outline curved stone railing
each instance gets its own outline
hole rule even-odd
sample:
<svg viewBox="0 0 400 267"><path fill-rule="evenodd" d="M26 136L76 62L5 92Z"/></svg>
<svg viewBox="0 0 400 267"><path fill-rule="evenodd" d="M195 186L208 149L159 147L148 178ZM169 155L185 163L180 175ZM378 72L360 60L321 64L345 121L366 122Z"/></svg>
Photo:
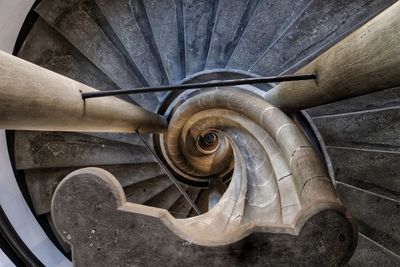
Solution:
<svg viewBox="0 0 400 267"><path fill-rule="evenodd" d="M236 183L242 183L245 176L247 180L242 193L246 200L241 215L241 221L245 224L250 222L255 225L276 224L295 225L301 213L310 206L322 203L339 203L338 199L325 167L301 130L288 116L259 97L234 88L210 90L193 97L177 108L170 121L167 136L163 139L168 162L179 172L199 180L215 176L220 177L229 172L235 165L232 181L227 193L237 187ZM215 134L215 143L209 151L199 148L199 141L209 132ZM236 175L241 172L242 178L235 180ZM235 161L244 162L242 167ZM219 203L216 208L224 209Z"/></svg>
<svg viewBox="0 0 400 267"><path fill-rule="evenodd" d="M87 168L73 172L58 185L52 201L52 215L56 228L66 241L74 246L77 260L84 261L98 252L82 248L84 243L80 237L86 233L102 231L100 249L118 249L110 245L116 237L112 229L124 229L124 233L134 239L145 232L152 247L160 247L165 238L171 242L171 249L181 251L182 240L195 247L199 246L206 257L214 249L223 251L244 241L254 244L262 240L267 243L276 239L281 249L292 251L294 242L307 253L292 258L309 257L310 244L320 243L324 248L312 253L340 263L351 255L357 239L352 220L338 199L331 181L323 164L301 130L288 116L259 97L235 88L227 88L201 92L177 107L171 118L167 134L164 138L164 150L174 169L194 179L210 179L230 174L229 185L217 204L204 214L186 219L176 219L165 210L126 202L122 187L112 175L101 169ZM135 250L140 244L134 242L123 245ZM164 238L159 239L148 237L156 233Z"/></svg>

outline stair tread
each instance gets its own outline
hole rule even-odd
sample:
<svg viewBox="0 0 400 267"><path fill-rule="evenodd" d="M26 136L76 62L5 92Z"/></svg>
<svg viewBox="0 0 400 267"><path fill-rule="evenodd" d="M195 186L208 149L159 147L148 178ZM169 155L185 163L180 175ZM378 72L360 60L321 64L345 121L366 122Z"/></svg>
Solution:
<svg viewBox="0 0 400 267"><path fill-rule="evenodd" d="M174 204L182 195L178 189L177 189L176 185L172 184L172 185L162 192L151 199L144 203L146 205L160 208L168 210L170 208L174 205ZM186 189L186 186L182 185L181 185L184 190Z"/></svg>
<svg viewBox="0 0 400 267"><path fill-rule="evenodd" d="M189 216L191 209L192 211L192 207L190 204L186 199L184 196L181 196L174 204L169 210L172 215L176 218L186 218ZM187 194L191 200L195 201L197 198L201 190L199 188L189 187L186 191Z"/></svg>
<svg viewBox="0 0 400 267"><path fill-rule="evenodd" d="M195 203L200 210L202 214L207 212L208 211L209 199L209 190L207 189L203 189L198 196L195 202ZM198 214L194 212L194 210L192 210L193 215L195 216Z"/></svg>
<svg viewBox="0 0 400 267"><path fill-rule="evenodd" d="M183 7L185 39L186 74L190 75L204 70L208 53L216 15L219 1L211 0L204 0L200 1L196 0L183 0Z"/></svg>
<svg viewBox="0 0 400 267"><path fill-rule="evenodd" d="M134 72L124 56L109 39L100 27L90 16L82 6L83 2L72 0L74 1L44 1L35 9L43 19L57 30L61 34L83 54L108 76L111 80L121 88L127 89L128 88L142 87L146 84L140 73ZM148 109L152 109L159 104L156 97L148 94L146 97L139 95L130 95L139 105Z"/></svg>
<svg viewBox="0 0 400 267"><path fill-rule="evenodd" d="M332 116L325 116L312 119L323 138L326 145L331 146L349 147L354 148L377 150L390 151L400 151L400 140L397 135L400 131L400 107L392 107L378 110L371 110Z"/></svg>
<svg viewBox="0 0 400 267"><path fill-rule="evenodd" d="M111 80L78 50L72 45L61 35L41 18L38 18L28 35L23 46L18 53L18 57L77 81L102 91L119 89L117 85ZM124 100L133 103L132 98L125 96L118 96Z"/></svg>
<svg viewBox="0 0 400 267"><path fill-rule="evenodd" d="M125 188L125 192L127 201L139 204L143 204L156 196L161 193L165 190L172 185L172 181L170 179L167 175L161 175L133 185Z"/></svg>
<svg viewBox="0 0 400 267"><path fill-rule="evenodd" d="M58 132L15 131L15 156L17 169L45 168L108 165L136 163L144 163L155 162L151 154L145 147L126 144L76 133Z"/></svg>
<svg viewBox="0 0 400 267"><path fill-rule="evenodd" d="M400 202L375 194L371 192L354 187L337 181L336 188L338 193L343 204L351 213L358 223L359 232L383 246L397 254L400 254L400 229L397 224L400 220Z"/></svg>
<svg viewBox="0 0 400 267"><path fill-rule="evenodd" d="M228 66L230 68L248 70L255 64L257 60L268 48L285 30L294 20L299 13L305 8L310 1L309 0L291 1L286 0L282 1L278 1L260 0L260 1L254 14L247 26L232 56L229 61Z"/></svg>
<svg viewBox="0 0 400 267"><path fill-rule="evenodd" d="M101 132L97 133L87 133L83 132L80 134L83 134L100 138L118 142L139 146L145 146L140 138L137 134L133 133L105 133Z"/></svg>
<svg viewBox="0 0 400 267"><path fill-rule="evenodd" d="M155 43L151 27L148 21L146 12L143 5L142 1L133 1L123 0L117 1L95 0L95 1L107 19L114 31L121 41L127 50L130 56L133 60L150 86L157 86L163 84L168 84L168 79L166 76L165 71L157 50L158 49Z"/></svg>
<svg viewBox="0 0 400 267"><path fill-rule="evenodd" d="M394 0L379 1L365 0L356 1L340 0L338 1L313 1L310 5L285 32L283 36L269 49L251 69L253 71L261 75L277 75L282 73L293 72L309 62L315 57L337 42L352 31L378 13L386 7L395 2Z"/></svg>
<svg viewBox="0 0 400 267"><path fill-rule="evenodd" d="M185 77L184 41L183 35L182 0L147 0L143 1L157 46L165 68L170 83L176 83Z"/></svg>
<svg viewBox="0 0 400 267"><path fill-rule="evenodd" d="M206 69L221 68L225 67L228 61L241 37L253 13L256 9L259 0L254 1L242 0L219 0L219 5L214 28L206 64Z"/></svg>
<svg viewBox="0 0 400 267"><path fill-rule="evenodd" d="M366 190L400 201L400 153L386 153L379 151L371 151L352 149L347 149L332 147L326 147L334 170L336 180Z"/></svg>
<svg viewBox="0 0 400 267"><path fill-rule="evenodd" d="M358 244L354 254L348 264L348 266L353 267L378 266L400 266L400 256L383 247L361 234L359 234L358 240Z"/></svg>
<svg viewBox="0 0 400 267"><path fill-rule="evenodd" d="M400 87L395 87L397 88L392 88L357 97L347 99L320 106L306 110L311 117L315 117L337 115L341 114L345 116L347 112L348 113L388 108L396 106L400 106Z"/></svg>
<svg viewBox="0 0 400 267"><path fill-rule="evenodd" d="M34 169L30 170L25 170L24 174L26 183L31 197L31 199L37 215L39 215L50 212L50 206L53 193L60 181L72 172L80 168L78 167L73 167L71 168ZM113 174L124 188L125 187L132 185L163 174L163 172L157 163L146 163L140 164L113 165L105 166L95 166L106 170Z"/></svg>

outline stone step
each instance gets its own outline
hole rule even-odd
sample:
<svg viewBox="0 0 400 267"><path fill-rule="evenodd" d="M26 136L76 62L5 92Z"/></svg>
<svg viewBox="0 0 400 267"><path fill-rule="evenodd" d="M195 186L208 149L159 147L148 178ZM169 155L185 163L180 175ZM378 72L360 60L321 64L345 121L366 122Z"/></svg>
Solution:
<svg viewBox="0 0 400 267"><path fill-rule="evenodd" d="M146 0L143 1L146 11L158 49L170 83L176 83L185 78L184 34L183 23L182 0Z"/></svg>
<svg viewBox="0 0 400 267"><path fill-rule="evenodd" d="M120 89L119 87L69 42L53 28L47 24L44 20L39 17L25 40L23 47L20 50L18 57L55 72L99 90L104 91ZM124 100L133 103L135 102L128 96L118 96Z"/></svg>
<svg viewBox="0 0 400 267"><path fill-rule="evenodd" d="M400 153L396 153L384 151L363 150L357 149L334 147L327 147L327 151L331 160L336 180L353 186L400 201Z"/></svg>
<svg viewBox="0 0 400 267"><path fill-rule="evenodd" d="M174 204L182 195L175 185L174 184L159 194L155 196L151 199L144 203L144 205L161 208L167 210L171 208ZM186 190L187 186L183 185L181 185L182 189Z"/></svg>
<svg viewBox="0 0 400 267"><path fill-rule="evenodd" d="M164 69L162 61L158 52L158 48L155 41L150 24L148 20L146 11L141 0L132 1L124 0L117 1L95 0L105 17L133 60L147 82L151 86L157 86L169 83L167 76Z"/></svg>
<svg viewBox="0 0 400 267"><path fill-rule="evenodd" d="M172 215L176 218L181 218L179 219L187 218L190 214L192 207L189 202L188 202L184 196L181 196L174 204L169 210ZM195 201L198 197L200 193L201 189L192 187L189 187L186 191L187 195L189 196L191 200Z"/></svg>
<svg viewBox="0 0 400 267"><path fill-rule="evenodd" d="M357 248L350 261L347 266L352 267L380 266L400 266L400 255L396 254L375 242L362 234L359 234Z"/></svg>
<svg viewBox="0 0 400 267"><path fill-rule="evenodd" d="M200 210L202 214L207 212L208 211L209 199L208 201L209 194L209 190L207 189L202 189L197 198L195 202L195 203ZM192 209L190 214L191 218L193 216L197 216L198 214Z"/></svg>
<svg viewBox="0 0 400 267"><path fill-rule="evenodd" d="M133 185L125 188L125 192L127 201L139 204L143 204L156 196L161 193L168 188L173 184L169 177L166 175L161 175Z"/></svg>
<svg viewBox="0 0 400 267"><path fill-rule="evenodd" d="M219 0L218 10L215 21L214 29L212 35L208 56L207 55L206 69L223 68L225 67L227 63L238 43L248 23L257 7L259 0L252 1L244 0Z"/></svg>
<svg viewBox="0 0 400 267"><path fill-rule="evenodd" d="M358 228L359 232L396 254L400 254L400 230L399 226L400 216L400 201L389 198L364 190L339 182L337 182L336 187L338 193L343 204L351 213L358 223Z"/></svg>
<svg viewBox="0 0 400 267"><path fill-rule="evenodd" d="M44 132L22 131L16 131L15 136L15 156L17 169L51 168L62 167L75 167L122 164L139 163L150 163L155 162L150 152L145 147L127 144L76 133L58 132Z"/></svg>
<svg viewBox="0 0 400 267"><path fill-rule="evenodd" d="M371 110L376 110L399 106L400 106L400 87L396 87L398 88L393 88L376 92L362 96L347 99L339 101L325 105L306 110L311 117L320 117L334 115L346 115L346 113L359 112Z"/></svg>
<svg viewBox="0 0 400 267"><path fill-rule="evenodd" d="M295 19L308 5L310 1L309 0L291 1L286 0L282 1L260 0L258 5L245 30L230 59L229 58L228 68L234 69L249 70L263 54L285 31Z"/></svg>
<svg viewBox="0 0 400 267"><path fill-rule="evenodd" d="M183 12L184 26L185 42L186 74L187 76L204 70L209 50L211 37L212 35L217 12L219 1L211 0L183 0Z"/></svg>
<svg viewBox="0 0 400 267"><path fill-rule="evenodd" d="M317 117L313 120L325 142L326 146L333 146L355 148L371 150L393 151L400 152L400 138L397 137L400 130L400 106L380 109L355 112L350 113Z"/></svg>
<svg viewBox="0 0 400 267"><path fill-rule="evenodd" d="M396 0L387 0L377 1L365 0L355 1L339 0L337 1L312 1L305 11L297 16L295 20L285 31L275 43L266 51L261 56L250 70L258 74L267 76L276 75L283 73L293 72L303 66L325 50L356 29L391 4Z"/></svg>
<svg viewBox="0 0 400 267"><path fill-rule="evenodd" d="M75 170L79 169L79 167L74 167L70 168L60 168L24 170L25 179L31 198L32 203L35 209L37 215L39 215L50 212L50 207L51 201L54 191L63 178ZM137 164L114 165L102 166L95 166L107 170L116 177L123 187L127 187L137 183L139 183L163 174L163 172L157 163L139 163Z"/></svg>
<svg viewBox="0 0 400 267"><path fill-rule="evenodd" d="M90 15L93 10L88 10L85 2L74 0L69 1L44 1L36 8L36 12L48 23L60 33L83 54L108 76L111 80L121 88L125 89L146 86L146 82L137 67L129 63L130 62L108 37L102 29ZM150 110L154 109L158 104L157 98L153 95L147 94L146 96L140 95L130 95L141 106Z"/></svg>
<svg viewBox="0 0 400 267"><path fill-rule="evenodd" d="M82 132L81 134L83 134L96 137L103 139L129 144L137 146L145 146L139 136L135 133L127 134L129 133L101 133L103 132L97 133L86 133ZM147 135L147 141L150 141L150 139Z"/></svg>

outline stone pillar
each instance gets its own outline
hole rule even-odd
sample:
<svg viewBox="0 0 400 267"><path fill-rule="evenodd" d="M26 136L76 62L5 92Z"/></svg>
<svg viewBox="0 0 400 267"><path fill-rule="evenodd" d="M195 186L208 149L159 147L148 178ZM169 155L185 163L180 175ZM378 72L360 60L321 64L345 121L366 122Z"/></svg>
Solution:
<svg viewBox="0 0 400 267"><path fill-rule="evenodd" d="M63 76L13 56L4 52L0 51L0 128L7 129L26 130L61 131L100 132L121 132L132 133L136 130L143 132L164 132L168 126L165 118L122 100L114 97L97 98L82 100L81 92L97 91L95 89Z"/></svg>
<svg viewBox="0 0 400 267"><path fill-rule="evenodd" d="M265 94L265 100L277 107L290 111L313 107L343 99L370 93L376 91L399 86L400 82L400 1L397 2L360 28L332 47L298 72L298 74L311 73L317 73L317 81L302 81L286 83L282 83Z"/></svg>

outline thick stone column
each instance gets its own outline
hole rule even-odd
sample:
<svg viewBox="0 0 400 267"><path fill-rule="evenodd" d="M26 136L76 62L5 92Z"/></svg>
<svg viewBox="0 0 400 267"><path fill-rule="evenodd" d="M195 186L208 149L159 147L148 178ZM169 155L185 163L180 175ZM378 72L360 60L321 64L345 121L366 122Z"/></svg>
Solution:
<svg viewBox="0 0 400 267"><path fill-rule="evenodd" d="M265 94L265 98L269 103L286 110L293 110L313 107L346 98L365 94L384 89L400 86L400 1L398 1L366 24L335 45L302 69L296 73L317 73L317 81L305 81L282 83Z"/></svg>
<svg viewBox="0 0 400 267"><path fill-rule="evenodd" d="M7 129L30 130L61 131L100 132L133 132L138 129L143 132L163 132L167 126L167 122L163 117L139 107L114 97L97 98L82 100L81 93L96 90L78 82L20 59L4 52L0 51L0 128Z"/></svg>

